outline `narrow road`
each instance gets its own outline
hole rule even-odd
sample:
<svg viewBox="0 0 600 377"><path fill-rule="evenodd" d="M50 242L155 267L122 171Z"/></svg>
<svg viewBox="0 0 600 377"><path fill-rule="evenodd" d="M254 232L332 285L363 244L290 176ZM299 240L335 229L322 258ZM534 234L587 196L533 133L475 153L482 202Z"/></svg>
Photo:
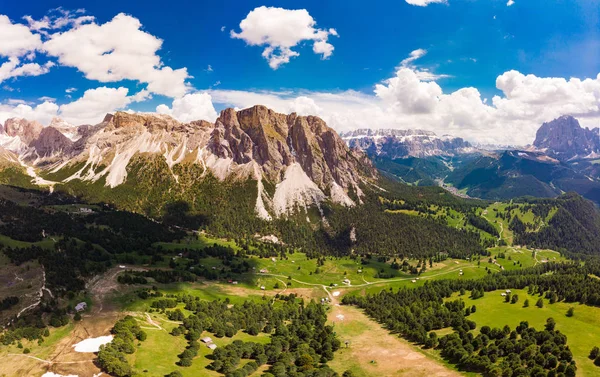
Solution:
<svg viewBox="0 0 600 377"><path fill-rule="evenodd" d="M334 288L337 290L351 288L357 288L374 285L386 284L394 282L414 280L416 277L408 277L406 278L400 278L383 280L372 282L367 282L366 279L364 284L353 285L349 286L340 286ZM477 266L462 266L447 271L420 277L420 279L427 279L438 276L449 274L457 271L461 269L472 268L477 268ZM311 286L322 287L329 296L332 301L334 296L330 293L328 286L322 284L305 282L292 278L291 280L300 284ZM269 276L287 278L287 276L275 274L262 274L260 275Z"/></svg>
<svg viewBox="0 0 600 377"><path fill-rule="evenodd" d="M5 358L11 356L24 357L48 364L79 364L84 363L93 362L96 360L94 359L75 361L55 361L45 360L34 356L23 354L18 354L10 353L2 357Z"/></svg>

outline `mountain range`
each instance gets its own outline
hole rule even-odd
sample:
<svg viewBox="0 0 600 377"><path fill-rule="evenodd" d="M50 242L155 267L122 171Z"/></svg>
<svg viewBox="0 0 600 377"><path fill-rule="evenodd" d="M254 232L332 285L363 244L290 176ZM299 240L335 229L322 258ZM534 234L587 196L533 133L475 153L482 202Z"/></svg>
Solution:
<svg viewBox="0 0 600 377"><path fill-rule="evenodd" d="M35 121L14 118L8 119L0 129L0 166L4 167L0 177L6 183L20 174L22 180L53 189L57 187L92 200L113 202L116 192L123 196L120 203L130 210L152 213L163 211L165 201L179 199L189 202L193 186L205 184L214 178L225 187L248 184L255 190L252 208L253 214L266 221L283 216L307 212L314 207L323 218L323 204L353 206L363 201L365 190L376 188L379 175L419 186L441 185L459 195L492 200L503 200L521 196L554 197L568 191L575 191L596 202L600 202L600 166L595 159L599 156L600 142L598 129L582 128L574 117L564 116L542 125L532 146L519 149L492 151L481 149L462 139L423 130L361 129L338 134L319 117L280 114L263 106L255 106L244 110L224 109L213 123L205 121L180 122L167 115L119 112L107 115L100 124L75 126L56 118L46 127ZM152 194L143 199L131 200L124 191L143 189Z"/></svg>
<svg viewBox="0 0 600 377"><path fill-rule="evenodd" d="M297 209L318 206L325 200L350 207L361 201L363 182L377 178L377 172L363 153L347 146L341 138L318 117L279 114L261 105L239 111L224 109L214 123L203 121L181 123L167 115L118 113L108 114L100 124L75 127L57 118L46 128L37 122L23 119L8 119L0 133L0 145L4 150L5 162L24 168L36 183L53 188L58 185L68 187L75 182L80 189L86 184L100 186L105 189L126 185L136 164L146 171L151 161L159 162L170 177L161 177L162 182L167 178L184 190L183 185L192 183L181 177L180 168L193 166L201 172L191 180L201 179L209 173L220 181L244 181L249 179L257 182L255 212L261 218L267 220L291 213Z"/></svg>
<svg viewBox="0 0 600 377"><path fill-rule="evenodd" d="M362 130L341 134L350 146L359 148L369 155L376 167L386 175L409 184L424 186L441 185L460 195L492 200L504 200L521 196L554 197L564 192L574 191L600 204L600 143L599 130L583 128L573 116L563 116L540 126L533 145L492 150L474 147L463 139L446 136L440 138L428 131L412 130Z"/></svg>

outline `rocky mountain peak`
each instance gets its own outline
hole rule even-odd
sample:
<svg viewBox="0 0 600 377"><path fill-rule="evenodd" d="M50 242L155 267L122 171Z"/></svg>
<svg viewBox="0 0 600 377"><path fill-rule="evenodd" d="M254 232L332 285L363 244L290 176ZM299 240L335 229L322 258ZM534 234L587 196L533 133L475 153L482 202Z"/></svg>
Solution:
<svg viewBox="0 0 600 377"><path fill-rule="evenodd" d="M34 148L37 153L40 157L45 157L50 156L58 152L69 150L72 146L73 142L55 127L49 126L42 129L38 138L29 145Z"/></svg>
<svg viewBox="0 0 600 377"><path fill-rule="evenodd" d="M122 128L139 127L143 127L149 130L150 132L160 130L164 130L170 132L176 130L180 130L182 124L170 116L165 114L146 114L122 112L117 112L111 117L105 116L105 120L108 128L113 128L117 129Z"/></svg>
<svg viewBox="0 0 600 377"><path fill-rule="evenodd" d="M36 121L29 121L25 119L21 118L11 118L7 119L4 125L4 130L7 135L13 137L18 136L24 144L29 144L39 136L43 128L42 124Z"/></svg>
<svg viewBox="0 0 600 377"><path fill-rule="evenodd" d="M562 116L549 122L545 122L537 131L534 146L539 149L543 149L550 155L564 161L576 158L583 158L600 153L600 137L597 131L581 127L576 117L568 116Z"/></svg>

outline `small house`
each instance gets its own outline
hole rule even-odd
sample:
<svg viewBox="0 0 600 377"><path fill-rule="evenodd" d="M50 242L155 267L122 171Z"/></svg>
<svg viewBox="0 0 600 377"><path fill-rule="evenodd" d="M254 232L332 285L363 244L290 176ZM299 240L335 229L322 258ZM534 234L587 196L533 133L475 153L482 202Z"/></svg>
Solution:
<svg viewBox="0 0 600 377"><path fill-rule="evenodd" d="M233 281L232 283L233 285L237 285L238 283L238 281Z"/></svg>
<svg viewBox="0 0 600 377"><path fill-rule="evenodd" d="M410 282L415 283L416 283L416 279L415 281L414 279Z"/></svg>
<svg viewBox="0 0 600 377"><path fill-rule="evenodd" d="M259 272L263 274L266 273L268 273L268 270L266 269L261 269Z"/></svg>
<svg viewBox="0 0 600 377"><path fill-rule="evenodd" d="M511 293L511 291L512 290L508 289L507 288L506 293Z"/></svg>
<svg viewBox="0 0 600 377"><path fill-rule="evenodd" d="M213 343L209 343L211 344L207 344L207 347L212 350L215 350L217 347L217 345Z"/></svg>
<svg viewBox="0 0 600 377"><path fill-rule="evenodd" d="M505 293L501 293L501 296L504 297L508 294Z"/></svg>
<svg viewBox="0 0 600 377"><path fill-rule="evenodd" d="M78 312L84 311L87 307L87 303L85 302L80 302L75 306L75 310Z"/></svg>
<svg viewBox="0 0 600 377"><path fill-rule="evenodd" d="M206 338L202 338L201 341L204 343L208 343L206 344L212 343L212 338L210 337L204 337Z"/></svg>
<svg viewBox="0 0 600 377"><path fill-rule="evenodd" d="M261 291L262 290L265 290L266 289L265 286L260 286Z"/></svg>

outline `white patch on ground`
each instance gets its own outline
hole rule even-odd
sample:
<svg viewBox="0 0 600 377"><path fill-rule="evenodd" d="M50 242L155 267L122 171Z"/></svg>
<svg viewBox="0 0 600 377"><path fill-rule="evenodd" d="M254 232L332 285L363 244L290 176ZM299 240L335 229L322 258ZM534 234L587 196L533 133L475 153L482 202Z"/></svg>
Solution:
<svg viewBox="0 0 600 377"><path fill-rule="evenodd" d="M277 236L273 235L267 235L259 238L260 241L273 243L274 244L282 244L284 243L280 241Z"/></svg>
<svg viewBox="0 0 600 377"><path fill-rule="evenodd" d="M325 195L313 181L312 181L297 162L287 167L284 178L276 187L275 193L273 197L273 205L276 216L289 213L294 210L297 206L305 209L311 205L317 205L325 199Z"/></svg>
<svg viewBox="0 0 600 377"><path fill-rule="evenodd" d="M27 149L27 145L21 141L20 136L10 136L4 133L0 133L0 147L11 151L19 154Z"/></svg>
<svg viewBox="0 0 600 377"><path fill-rule="evenodd" d="M338 317L338 319L343 321L345 317L343 316L345 315L340 314L336 316L337 319Z"/></svg>
<svg viewBox="0 0 600 377"><path fill-rule="evenodd" d="M110 343L113 339L112 334L107 336L102 336L95 338L89 338L82 341L74 345L73 345L75 352L90 353L94 353L99 351L100 346Z"/></svg>
<svg viewBox="0 0 600 377"><path fill-rule="evenodd" d="M25 164L22 160L18 160L22 167L26 168L26 174L32 178L33 178L31 182L39 186L49 186L50 192L53 192L54 186L56 182L46 180L38 176L34 168Z"/></svg>
<svg viewBox="0 0 600 377"><path fill-rule="evenodd" d="M187 139L185 139L182 145L178 148L177 147L173 147L170 151L165 151L164 156L166 160L166 162L170 169L175 165L181 162L185 158L187 147L186 149L187 143ZM174 157L178 153L179 153L178 157Z"/></svg>
<svg viewBox="0 0 600 377"><path fill-rule="evenodd" d="M341 204L348 207L352 207L355 206L355 202L350 198L341 186L340 186L334 181L330 187L331 199L334 203Z"/></svg>
<svg viewBox="0 0 600 377"><path fill-rule="evenodd" d="M219 158L211 153L204 161L206 165L218 179L222 181L225 180L230 173L233 163L233 159L229 158Z"/></svg>
<svg viewBox="0 0 600 377"><path fill-rule="evenodd" d="M257 213L258 217L262 219L267 221L271 221L272 219L271 215L267 212L263 198L264 192L264 186L262 180L262 174L259 169L258 164L254 163L254 177L257 181L257 196L255 208L255 212Z"/></svg>
<svg viewBox="0 0 600 377"><path fill-rule="evenodd" d="M340 293L339 291L335 291L331 294L335 297L337 297L341 294Z"/></svg>
<svg viewBox="0 0 600 377"><path fill-rule="evenodd" d="M130 142L118 147L114 157L109 166L108 166L94 177L93 181L97 180L106 174L106 186L113 188L123 183L127 176L126 168L133 156L137 153L158 153L161 149L161 141L152 135L147 130L140 135L134 138Z"/></svg>
<svg viewBox="0 0 600 377"><path fill-rule="evenodd" d="M46 372L40 377L78 377L78 375L64 375L58 374L51 372Z"/></svg>

